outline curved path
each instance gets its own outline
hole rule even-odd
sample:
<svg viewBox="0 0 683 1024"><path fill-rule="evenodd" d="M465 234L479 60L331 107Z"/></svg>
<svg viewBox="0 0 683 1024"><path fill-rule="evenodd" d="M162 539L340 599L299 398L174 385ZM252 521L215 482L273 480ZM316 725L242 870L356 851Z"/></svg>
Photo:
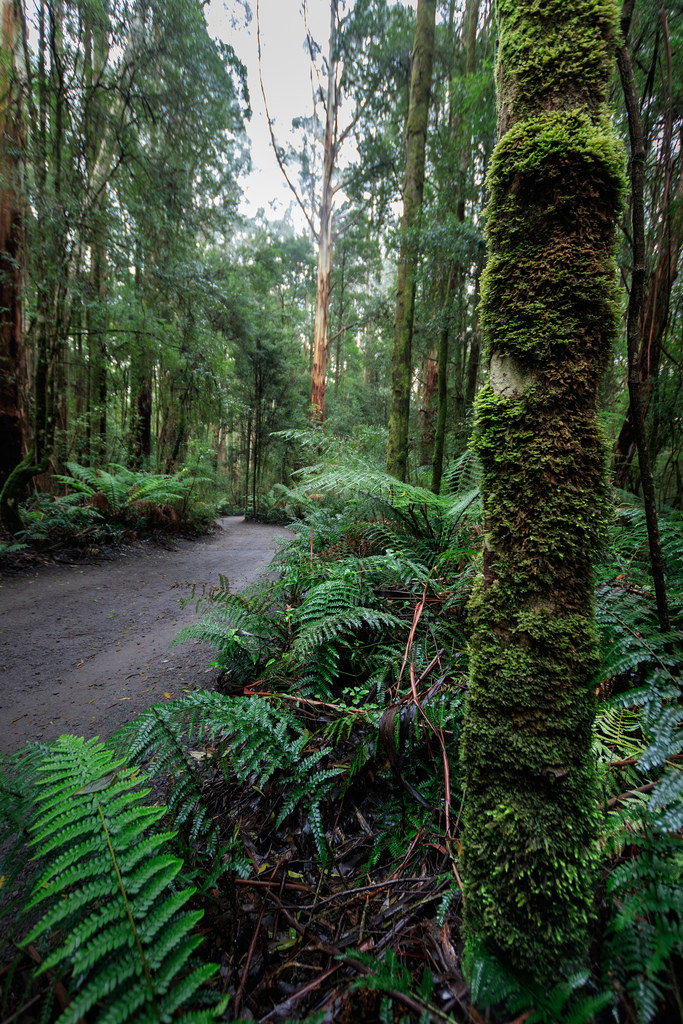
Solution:
<svg viewBox="0 0 683 1024"><path fill-rule="evenodd" d="M168 648L180 628L198 619L194 601L181 610L179 598L189 596L192 583L200 590L218 583L219 574L228 577L232 591L240 590L259 578L275 552L278 538L289 536L284 528L245 522L240 516L220 519L218 531L208 539L176 541L173 550L146 548L105 563L41 567L18 576L0 576L0 752L12 753L31 740L50 740L64 733L105 737L150 704L175 697L192 688L211 688L217 673L207 667L214 654L210 647L195 640Z"/></svg>

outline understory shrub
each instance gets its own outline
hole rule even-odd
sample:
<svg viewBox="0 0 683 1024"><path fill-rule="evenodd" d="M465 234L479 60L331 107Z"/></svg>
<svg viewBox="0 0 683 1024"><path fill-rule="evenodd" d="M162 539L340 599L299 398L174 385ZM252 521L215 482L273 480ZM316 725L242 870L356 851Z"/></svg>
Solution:
<svg viewBox="0 0 683 1024"><path fill-rule="evenodd" d="M475 467L468 455L455 466L442 497L385 476L370 459L347 460L336 446L284 498L297 512L290 541L275 558L271 578L242 594L231 593L226 579L196 603L203 616L176 639L202 639L214 650L226 693L195 692L150 708L104 744L71 738L29 748L4 763L0 784L3 893L23 949L38 942L43 972L67 980L76 1018L88 1006L99 1019L139 1020L151 1005L150 1019L176 1019L174 1007L187 999L187 1020L212 1020L222 1009L219 978L211 964L197 967L199 913L215 901L234 912L236 879L267 887L271 863L287 863L297 848L306 867L282 877L318 892L324 880L334 895L379 887L384 878L432 879L425 917L441 936L457 932L459 897L458 833L464 799L456 758L467 678L466 603L482 537ZM642 509L621 503L596 581L596 605L603 660L594 682L599 701L594 750L601 795L601 881L596 896L593 967L541 993L482 952L466 965L472 1000L482 1019L524 1019L529 1024L656 1023L683 1018L679 977L683 960L683 771L680 694L683 557L679 513L665 512L661 523L675 632L660 634L650 585ZM391 1019L394 1005L413 1020L453 1020L439 1007L461 982L405 955L399 928L379 954L363 948L361 922L356 952L345 957L360 973L348 991L377 994L379 1019ZM274 954L305 942L306 928L278 941ZM19 885L34 857L29 899ZM163 806L150 802L149 786L163 792ZM88 955L76 948L85 935L94 936ZM348 832L355 826L360 837L349 847ZM104 979L120 959L110 988Z"/></svg>

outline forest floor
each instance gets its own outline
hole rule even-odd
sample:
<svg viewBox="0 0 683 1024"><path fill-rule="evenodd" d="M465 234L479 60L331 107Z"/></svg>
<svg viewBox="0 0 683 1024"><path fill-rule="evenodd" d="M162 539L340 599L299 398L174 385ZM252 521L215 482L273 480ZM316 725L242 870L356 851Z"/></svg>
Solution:
<svg viewBox="0 0 683 1024"><path fill-rule="evenodd" d="M227 576L232 590L239 591L256 580L275 553L278 538L288 536L284 528L243 521L243 516L218 519L215 534L195 540L181 539L137 543L123 553L113 551L90 562L37 563L21 562L0 571L0 752L13 753L30 740L51 740L64 733L105 738L152 703L175 698L192 689L213 687L218 670L208 668L213 651L199 640L168 647L181 628L197 620L195 601L180 607L180 598L190 598L193 584L197 595L219 584L219 575Z"/></svg>

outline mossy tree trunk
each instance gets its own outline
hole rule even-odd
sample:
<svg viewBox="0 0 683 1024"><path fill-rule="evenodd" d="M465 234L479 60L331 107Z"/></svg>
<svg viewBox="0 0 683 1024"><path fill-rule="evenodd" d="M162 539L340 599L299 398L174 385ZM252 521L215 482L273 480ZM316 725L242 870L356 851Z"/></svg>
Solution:
<svg viewBox="0 0 683 1024"><path fill-rule="evenodd" d="M440 331L438 351L438 401L432 464L431 490L435 493L440 493L443 470L448 412L449 338L449 322L448 311L453 306L458 289L462 286L465 274L462 258L452 262L446 280L446 295L443 308L444 321ZM465 69L467 79L476 72L476 45L480 0L467 0L462 29L462 41L465 51ZM457 180L458 195L455 207L456 221L461 224L465 221L465 198L467 171L472 159L472 148L469 138L462 145L460 157L460 173ZM455 90L453 81L454 59L450 68L449 128L452 142L460 133L462 95ZM468 365L468 378L474 372L475 385L478 368L479 353L473 338ZM471 407L474 395L472 391L468 402L465 396L464 408ZM479 268L476 279L477 292L479 285ZM462 408L456 412L458 417L462 417ZM457 380L456 389L461 384Z"/></svg>
<svg viewBox="0 0 683 1024"><path fill-rule="evenodd" d="M592 679L598 661L591 561L602 534L609 502L605 454L596 416L597 392L619 319L614 258L614 227L624 189L623 156L604 101L613 62L617 16L615 0L545 0L498 0L499 48L497 71L499 140L489 171L488 263L482 284L482 327L487 343L489 377L478 398L476 443L483 467L482 485L486 520L483 571L471 600L471 669L462 751L467 797L462 846L468 952L471 961L485 949L533 981L548 985L587 959L595 867L596 787L591 751L594 698Z"/></svg>
<svg viewBox="0 0 683 1024"><path fill-rule="evenodd" d="M422 206L425 166L425 153L434 48L436 0L418 0L416 33L413 54L409 109L407 123L406 167L398 274L392 357L391 398L387 461L387 472L404 482L406 477L411 384L412 380L412 341L415 297L418 229Z"/></svg>
<svg viewBox="0 0 683 1024"><path fill-rule="evenodd" d="M24 360L22 301L25 267L22 183L23 161L23 132L21 102L22 76L17 55L21 54L21 17L17 0L3 0L0 10L0 53L2 61L0 65L0 488L23 458L25 439L25 425L21 399L21 372Z"/></svg>

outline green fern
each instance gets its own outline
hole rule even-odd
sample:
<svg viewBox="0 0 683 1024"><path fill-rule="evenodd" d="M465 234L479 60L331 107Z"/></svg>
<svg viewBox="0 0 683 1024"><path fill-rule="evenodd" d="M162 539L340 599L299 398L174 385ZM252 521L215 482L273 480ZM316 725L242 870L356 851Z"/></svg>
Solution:
<svg viewBox="0 0 683 1024"><path fill-rule="evenodd" d="M287 794L280 809L276 822L278 827L298 804L305 806L321 863L325 865L327 858L327 847L322 820L321 803L330 791L330 780L339 777L345 770L339 767L322 768L316 767L329 753L329 748L323 748L310 755L296 766L296 770L282 780L283 787Z"/></svg>
<svg viewBox="0 0 683 1024"><path fill-rule="evenodd" d="M548 992L539 990L508 970L506 966L482 948L472 948L464 970L469 980L472 1003L479 1008L504 1007L509 1014L522 1015L527 1024L591 1024L599 1013L614 1002L613 995L609 990L595 991L588 971L582 971L560 981Z"/></svg>
<svg viewBox="0 0 683 1024"><path fill-rule="evenodd" d="M3 756L0 760L0 921L5 917L14 914L24 901L25 877L21 885L15 885L22 875L29 868L30 852L28 845L30 837L29 829L35 812L36 789L35 784L37 768L46 750L42 745L32 745L23 749L11 757Z"/></svg>
<svg viewBox="0 0 683 1024"><path fill-rule="evenodd" d="M46 937L51 945L39 972L70 969L72 1001L59 1018L59 1024L75 1024L93 1010L100 1021L170 1022L182 1006L184 1021L214 1020L218 1011L192 1011L200 989L216 972L217 966L209 963L194 968L190 961L202 938L192 932L204 913L185 909L195 889L176 890L175 883L183 861L165 851L175 833L156 830L165 809L145 805L141 778L98 741L62 736L43 757L37 771L36 815L30 829L34 854L44 865L35 884L27 910L41 909L42 917L24 940L25 946Z"/></svg>
<svg viewBox="0 0 683 1024"><path fill-rule="evenodd" d="M203 797L203 781L199 766L185 740L183 722L174 712L173 705L152 705L136 719L122 727L107 743L113 750L124 755L128 764L147 764L148 776L163 776L166 782L166 810L173 827L179 830L188 850L195 848L199 839L204 853L219 860L219 831L212 819Z"/></svg>
<svg viewBox="0 0 683 1024"><path fill-rule="evenodd" d="M232 771L239 782L255 785L261 790L272 779L284 794L278 824L299 804L308 816L321 859L326 856L320 806L342 769L315 767L330 753L328 748L304 754L310 738L296 718L279 706L259 697L226 697L218 693L196 692L176 701L152 707L116 733L115 743L130 762L149 762L149 773L169 775L169 806L176 809L176 823L180 815L193 835L201 835L215 845L216 840L202 792L199 770L208 771L217 766L225 773Z"/></svg>
<svg viewBox="0 0 683 1024"><path fill-rule="evenodd" d="M177 644L191 640L198 640L207 643L216 650L218 658L216 663L221 670L228 672L235 681L243 685L254 679L254 672L261 658L270 657L282 650L288 636L286 625L273 612L276 602L276 596L271 589L256 586L240 594L230 593L228 580L221 578L221 586L212 596L200 598L196 607L206 609L204 615L196 622L180 631L171 643Z"/></svg>
<svg viewBox="0 0 683 1024"><path fill-rule="evenodd" d="M677 841L660 833L633 836L632 856L613 870L608 881L608 893L613 900L614 912L607 934L609 971L614 981L621 986L633 1008L637 1024L648 1024L656 1018L672 991L677 996L679 1012L683 1012L683 1002L676 981L677 966L683 956L683 854Z"/></svg>
<svg viewBox="0 0 683 1024"><path fill-rule="evenodd" d="M108 515L114 518L122 518L135 507L140 507L146 504L179 506L187 501L194 486L199 482L209 482L204 478L194 477L182 471L176 474L153 474L131 470L117 464L111 464L107 469L82 466L74 462L65 463L69 475L56 475L54 479L78 494L90 499L97 493L105 494Z"/></svg>

